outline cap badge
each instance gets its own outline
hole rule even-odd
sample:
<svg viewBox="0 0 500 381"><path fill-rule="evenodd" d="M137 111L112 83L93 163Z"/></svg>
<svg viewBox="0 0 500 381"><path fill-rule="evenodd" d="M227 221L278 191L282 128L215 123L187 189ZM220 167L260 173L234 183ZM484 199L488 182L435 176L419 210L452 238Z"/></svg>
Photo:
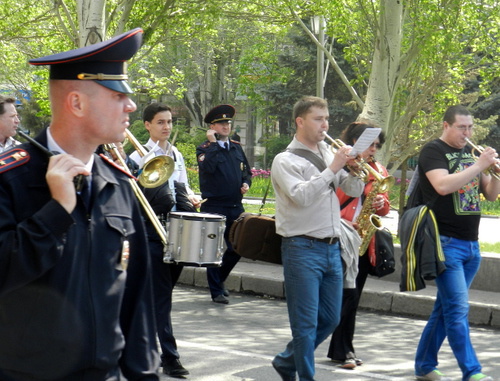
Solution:
<svg viewBox="0 0 500 381"><path fill-rule="evenodd" d="M99 73L95 74L85 73L81 73L76 76L80 80L127 80L129 75L125 74L114 74L116 75L110 74Z"/></svg>

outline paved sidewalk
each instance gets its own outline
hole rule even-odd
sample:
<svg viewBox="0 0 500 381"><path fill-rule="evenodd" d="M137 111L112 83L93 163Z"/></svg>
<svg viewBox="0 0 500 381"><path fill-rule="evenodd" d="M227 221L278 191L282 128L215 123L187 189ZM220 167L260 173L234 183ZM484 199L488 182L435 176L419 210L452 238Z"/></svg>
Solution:
<svg viewBox="0 0 500 381"><path fill-rule="evenodd" d="M360 303L360 308L379 312L425 319L429 316L435 299L436 287L429 283L424 290L416 292L399 292L399 284L395 281L388 281L381 279L369 277L366 283ZM225 283L227 289L231 291L257 294L271 297L284 298L284 284L282 270L282 266L263 262L252 261L245 258L241 259L230 275ZM500 329L500 298L498 293L470 289L470 320L471 324ZM207 287L206 272L205 268L185 266L178 283L200 287Z"/></svg>

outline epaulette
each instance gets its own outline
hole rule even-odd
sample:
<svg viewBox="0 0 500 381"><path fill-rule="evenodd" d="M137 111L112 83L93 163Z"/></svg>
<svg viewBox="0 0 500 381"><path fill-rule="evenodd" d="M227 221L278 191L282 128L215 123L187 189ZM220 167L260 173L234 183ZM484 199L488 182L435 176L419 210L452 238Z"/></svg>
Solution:
<svg viewBox="0 0 500 381"><path fill-rule="evenodd" d="M205 141L202 145L201 143L200 148L205 148L209 147L212 142L211 142L207 140L208 141Z"/></svg>
<svg viewBox="0 0 500 381"><path fill-rule="evenodd" d="M26 163L30 160L30 155L26 150L19 148L14 148L0 154L0 173L2 173L17 167Z"/></svg>
<svg viewBox="0 0 500 381"><path fill-rule="evenodd" d="M129 177L135 180L137 180L138 179L134 176L132 174L116 163L111 159L107 156L101 153L101 154L98 155L105 160L104 161L116 169L125 174Z"/></svg>
<svg viewBox="0 0 500 381"><path fill-rule="evenodd" d="M241 145L241 142L235 140L229 139L231 143L232 143L236 144Z"/></svg>

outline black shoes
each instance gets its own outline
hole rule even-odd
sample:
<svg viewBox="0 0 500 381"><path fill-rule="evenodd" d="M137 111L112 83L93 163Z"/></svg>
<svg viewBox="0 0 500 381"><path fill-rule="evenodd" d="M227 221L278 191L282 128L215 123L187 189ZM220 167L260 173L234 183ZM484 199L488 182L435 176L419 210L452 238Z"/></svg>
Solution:
<svg viewBox="0 0 500 381"><path fill-rule="evenodd" d="M182 377L188 375L189 375L189 371L183 367L179 359L173 359L169 360L164 360L162 363L163 373L169 376L174 377Z"/></svg>

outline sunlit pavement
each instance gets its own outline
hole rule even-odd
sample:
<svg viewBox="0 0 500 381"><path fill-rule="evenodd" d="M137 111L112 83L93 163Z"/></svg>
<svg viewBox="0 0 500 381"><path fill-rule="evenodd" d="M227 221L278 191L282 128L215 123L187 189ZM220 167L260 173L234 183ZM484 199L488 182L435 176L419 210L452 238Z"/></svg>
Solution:
<svg viewBox="0 0 500 381"><path fill-rule="evenodd" d="M275 354L282 350L290 338L290 334L285 301L242 294L231 294L229 305L214 304L211 300L207 289L181 286L174 289L174 302L172 316L174 330L182 363L191 372L187 379L195 381L267 381L280 380L270 363ZM322 344L316 351L316 381L339 380L413 380L413 359L417 343L425 322L421 320L359 311L355 340L356 354L366 362L352 371L337 368L326 356L328 341ZM483 372L500 381L499 355L500 351L500 330L472 327L471 334L478 356L483 365ZM461 380L461 374L446 342L440 353L440 370L455 380ZM162 380L171 379L162 374Z"/></svg>

